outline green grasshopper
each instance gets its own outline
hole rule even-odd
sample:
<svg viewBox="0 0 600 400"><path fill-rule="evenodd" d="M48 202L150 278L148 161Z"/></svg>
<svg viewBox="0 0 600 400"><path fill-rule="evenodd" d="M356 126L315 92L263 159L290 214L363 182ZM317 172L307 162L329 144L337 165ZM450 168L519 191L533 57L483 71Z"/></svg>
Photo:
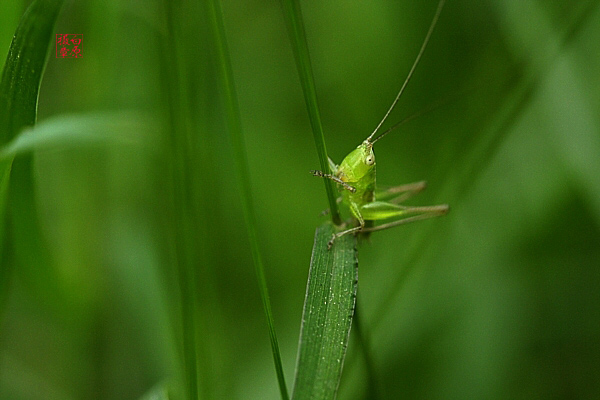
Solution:
<svg viewBox="0 0 600 400"><path fill-rule="evenodd" d="M422 207L409 207L399 204L426 188L426 182L419 182L392 187L382 190L376 188L376 167L373 145L379 140L398 126L416 116L410 117L392 127L374 139L373 138L396 105L416 68L432 34L444 4L445 0L440 0L435 14L419 52L399 92L389 109L375 129L358 147L347 155L338 166L329 158L329 166L331 174L320 171L310 171L313 175L333 180L337 183L342 195L337 199L348 207L359 225L334 234L327 246L331 248L336 238L351 233L357 233L366 234L415 221L445 215L449 210L448 204ZM374 227L374 221L390 219L397 218L393 221Z"/></svg>

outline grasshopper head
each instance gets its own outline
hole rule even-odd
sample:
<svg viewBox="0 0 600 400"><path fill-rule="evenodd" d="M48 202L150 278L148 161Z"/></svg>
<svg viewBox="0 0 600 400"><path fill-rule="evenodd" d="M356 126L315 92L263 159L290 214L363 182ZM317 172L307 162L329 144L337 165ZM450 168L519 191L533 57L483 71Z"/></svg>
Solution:
<svg viewBox="0 0 600 400"><path fill-rule="evenodd" d="M375 167L375 156L372 148L373 144L366 140L344 158L338 169L338 175L344 182L356 182L358 181L373 171Z"/></svg>

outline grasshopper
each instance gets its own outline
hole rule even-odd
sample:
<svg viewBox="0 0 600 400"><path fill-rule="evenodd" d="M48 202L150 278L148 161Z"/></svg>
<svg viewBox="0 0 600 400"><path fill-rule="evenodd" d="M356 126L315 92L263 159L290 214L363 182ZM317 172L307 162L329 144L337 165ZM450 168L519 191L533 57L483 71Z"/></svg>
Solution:
<svg viewBox="0 0 600 400"><path fill-rule="evenodd" d="M392 187L378 191L376 184L376 165L373 145L379 140L398 126L414 117L410 117L392 127L374 139L376 134L398 102L422 56L437 22L445 1L440 0L435 14L419 52L401 88L391 106L373 132L354 150L347 155L338 166L329 157L329 168L332 173L327 173L320 171L311 171L312 175L334 180L341 192L338 202L344 203L349 209L358 224L353 227L334 234L328 244L328 248L331 248L336 238L351 233L357 233L366 234L415 221L444 215L450 210L448 205L440 205L420 207L410 207L399 204L426 188L426 182L419 182ZM374 221L385 220L392 218L396 220L375 227Z"/></svg>

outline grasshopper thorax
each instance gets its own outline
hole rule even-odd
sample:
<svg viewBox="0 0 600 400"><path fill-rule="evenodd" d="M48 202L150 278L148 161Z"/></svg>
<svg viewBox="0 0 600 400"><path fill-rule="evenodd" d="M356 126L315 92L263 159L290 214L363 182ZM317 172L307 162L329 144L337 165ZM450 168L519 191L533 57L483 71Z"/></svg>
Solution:
<svg viewBox="0 0 600 400"><path fill-rule="evenodd" d="M373 143L367 140L363 141L357 148L348 154L343 160L338 169L338 177L346 182L358 182L364 177L372 173L375 167L375 156L373 150Z"/></svg>

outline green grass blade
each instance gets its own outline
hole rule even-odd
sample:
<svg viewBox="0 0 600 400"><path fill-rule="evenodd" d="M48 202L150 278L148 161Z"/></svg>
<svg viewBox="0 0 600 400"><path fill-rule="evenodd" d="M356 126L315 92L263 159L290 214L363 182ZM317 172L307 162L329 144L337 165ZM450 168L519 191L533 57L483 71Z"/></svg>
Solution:
<svg viewBox="0 0 600 400"><path fill-rule="evenodd" d="M35 0L29 7L21 19L12 41L4 67L0 87L0 145L4 145L16 135L23 127L34 125L37 115L37 104L41 82L54 32L54 26L63 2L62 0ZM0 268L0 288L2 292L0 299L4 300L11 263L6 262L5 252L8 251L4 233L6 219L5 208L10 191L13 224L15 231L14 243L18 243L22 250L14 249L22 256L26 255L29 261L40 261L37 257L43 254L41 249L42 243L36 215L34 212L33 185L31 174L31 157L25 157L12 165L12 159L0 162L0 176L2 180L0 184L0 236L1 243ZM13 183L9 185L11 174Z"/></svg>
<svg viewBox="0 0 600 400"><path fill-rule="evenodd" d="M140 398L140 400L170 400L169 392L168 388L166 384L158 384Z"/></svg>
<svg viewBox="0 0 600 400"><path fill-rule="evenodd" d="M185 71L185 52L182 47L185 43L182 32L183 20L183 5L181 1L163 1L167 31L166 46L172 53L165 65L168 101L168 118L170 125L170 131L165 140L168 158L166 183L171 193L169 213L172 217L173 224L170 233L172 242L170 255L177 281L179 301L177 309L180 325L177 334L180 344L184 399L197 400L201 391L199 379L206 376L198 359L199 347L203 343L197 339L199 324L198 301L197 292L198 272L197 267L199 258L194 219L195 212L193 199L190 195L190 189L194 167L189 144L193 138L190 123L190 105L187 95L188 77Z"/></svg>
<svg viewBox="0 0 600 400"><path fill-rule="evenodd" d="M134 112L111 112L56 116L43 121L32 127L26 127L8 143L0 149L0 160L5 161L12 160L15 156L36 151L66 149L83 146L110 144L143 146L145 141L140 132L156 131L157 123L150 118Z"/></svg>
<svg viewBox="0 0 600 400"><path fill-rule="evenodd" d="M327 250L327 244L334 232L334 225L328 222L319 227L316 232L304 306L293 395L292 400L314 399L334 399L339 385L350 332L355 303L358 277L358 268L356 244L356 236L346 235L336 239L331 250Z"/></svg>
<svg viewBox="0 0 600 400"><path fill-rule="evenodd" d="M4 1L0 3L0 13L3 22L0 26L0 67L3 67L6 60L7 50L9 49L11 41L13 37L14 29L17 25L22 12L20 3L18 2Z"/></svg>
<svg viewBox="0 0 600 400"><path fill-rule="evenodd" d="M34 124L36 120L38 95L42 77L45 67L50 43L54 36L53 30L58 14L63 3L63 0L37 0L32 3L23 16L13 38L5 65L0 86L0 145L11 139L25 126Z"/></svg>
<svg viewBox="0 0 600 400"><path fill-rule="evenodd" d="M0 161L0 171L2 174L0 177L0 316L3 311L8 292L9 283L11 274L11 260L9 254L7 254L7 242L5 239L5 215L8 197L8 192L12 162L12 160L7 161Z"/></svg>
<svg viewBox="0 0 600 400"><path fill-rule="evenodd" d="M233 152L242 201L243 212L261 297L268 325L271 345L282 400L289 398L285 381L278 342L275 330L262 258L259 247L256 225L256 218L252 198L251 184L239 109L231 64L229 57L221 8L218 0L206 0L216 50L219 60L219 79L224 92L226 115Z"/></svg>
<svg viewBox="0 0 600 400"><path fill-rule="evenodd" d="M303 91L319 159L322 171L327 173L331 173L328 162L328 158L318 105L316 91L303 21L300 5L298 0L282 0L283 13L292 47L301 84ZM338 225L341 223L338 206L336 200L337 195L332 181L328 179L323 179L331 212L332 221Z"/></svg>

